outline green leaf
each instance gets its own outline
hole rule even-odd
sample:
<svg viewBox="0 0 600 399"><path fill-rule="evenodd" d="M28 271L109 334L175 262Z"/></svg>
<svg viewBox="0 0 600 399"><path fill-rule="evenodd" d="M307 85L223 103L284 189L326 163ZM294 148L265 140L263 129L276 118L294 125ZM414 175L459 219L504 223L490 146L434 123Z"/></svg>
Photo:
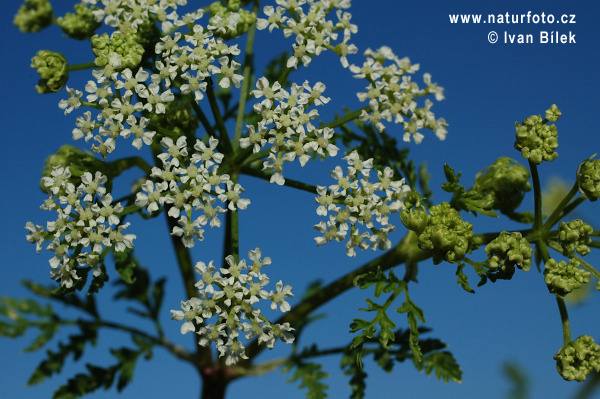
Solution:
<svg viewBox="0 0 600 399"><path fill-rule="evenodd" d="M442 380L447 384L449 381L462 382L462 372L461 368L457 363L453 355L447 351L428 353L427 355L423 356L422 361L423 369L428 377L433 371L438 380Z"/></svg>
<svg viewBox="0 0 600 399"><path fill-rule="evenodd" d="M475 292L470 286L468 282L468 277L464 274L463 269L466 265L465 263L459 263L457 267L456 275L458 278L457 283L466 291L470 293L475 293ZM482 282L480 282L480 285L482 285Z"/></svg>
<svg viewBox="0 0 600 399"><path fill-rule="evenodd" d="M329 387L321 381L330 376L322 370L322 365L315 363L306 363L292 360L292 363L288 365L284 371L288 371L292 368L296 369L293 375L287 382L294 382L300 380L299 388L306 388L306 395L307 399L323 399L328 396L325 390Z"/></svg>
<svg viewBox="0 0 600 399"><path fill-rule="evenodd" d="M115 268L117 272L120 276L123 281L128 284L134 284L136 276L135 272L137 265L137 260L133 256L133 249L127 249L126 251L120 252L113 252L113 256L115 261Z"/></svg>
<svg viewBox="0 0 600 399"><path fill-rule="evenodd" d="M409 345L415 360L417 363L421 363L422 352L419 343L419 336L418 321L425 323L424 312L413 302L410 300L407 287L404 291L405 293L405 302L400 307L396 309L396 312L401 313L407 313L407 317L409 324L409 329L410 333L409 340Z"/></svg>
<svg viewBox="0 0 600 399"><path fill-rule="evenodd" d="M455 174L453 169L448 164L444 164L444 171L447 182L442 183L442 189L453 194L452 200L450 202L452 207L458 210L464 210L468 212L472 212L476 215L479 213L489 216L495 217L499 217L496 212L492 209L493 205L493 200L486 199L478 192L472 189L467 191L464 186L458 184L462 173Z"/></svg>

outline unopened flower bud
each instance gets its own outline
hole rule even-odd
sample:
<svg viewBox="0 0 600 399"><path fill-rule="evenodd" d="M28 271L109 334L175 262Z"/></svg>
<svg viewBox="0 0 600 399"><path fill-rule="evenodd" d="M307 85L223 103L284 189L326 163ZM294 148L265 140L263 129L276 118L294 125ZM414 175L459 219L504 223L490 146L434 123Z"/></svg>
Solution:
<svg viewBox="0 0 600 399"><path fill-rule="evenodd" d="M553 104L545 113L545 119L551 122L556 122L561 116L561 112L555 104Z"/></svg>
<svg viewBox="0 0 600 399"><path fill-rule="evenodd" d="M576 340L561 347L559 351L553 356L557 363L557 370L564 379L568 381L585 381L587 374L594 372L600 372L600 345L596 344L591 336L587 335L579 336Z"/></svg>
<svg viewBox="0 0 600 399"><path fill-rule="evenodd" d="M37 93L47 93L58 92L63 88L67 81L69 76L67 59L60 53L54 52L47 50L41 50L31 59L31 67L35 69L39 74L41 78L36 86Z"/></svg>
<svg viewBox="0 0 600 399"><path fill-rule="evenodd" d="M506 272L512 276L514 272L514 267L516 266L526 271L531 267L533 251L529 242L518 232L511 233L503 231L497 238L493 240L486 246L485 250L488 255L488 263L490 268Z"/></svg>
<svg viewBox="0 0 600 399"><path fill-rule="evenodd" d="M102 67L110 63L114 68L120 70L128 68L132 69L138 66L141 62L144 49L137 41L137 33L130 31L126 33L114 32L110 37L106 33L100 36L95 34L91 39L93 53L97 56L95 63L96 65Z"/></svg>
<svg viewBox="0 0 600 399"><path fill-rule="evenodd" d="M25 2L19 9L13 20L14 25L18 27L23 33L37 32L51 24L53 17L53 12L51 4L46 0L25 0Z"/></svg>
<svg viewBox="0 0 600 399"><path fill-rule="evenodd" d="M82 3L79 3L74 6L75 10L75 13L68 13L57 19L57 23L64 32L71 37L80 40L88 38L92 36L95 30L101 26L101 22L97 22L92 12L96 7L88 8Z"/></svg>
<svg viewBox="0 0 600 399"><path fill-rule="evenodd" d="M576 289L580 288L590 280L591 273L585 270L579 268L580 262L574 259L569 259L568 265L565 261L556 262L558 261L551 259L545 263L545 268L544 273L545 277L545 281L550 292L555 293L561 296L564 296Z"/></svg>
<svg viewBox="0 0 600 399"><path fill-rule="evenodd" d="M535 164L539 164L543 161L552 161L559 156L555 151L558 146L557 133L556 125L548 125L543 123L541 116L537 115L533 115L524 120L522 124L515 122L516 132L516 140L514 146L517 150L521 151L522 156Z"/></svg>
<svg viewBox="0 0 600 399"><path fill-rule="evenodd" d="M509 213L515 210L520 204L524 198L525 192L530 191L531 187L529 180L530 175L528 170L511 158L505 157L500 157L491 165L477 174L473 189L484 196L487 200L493 201L493 209L497 209L504 213Z"/></svg>
<svg viewBox="0 0 600 399"><path fill-rule="evenodd" d="M404 209L400 214L400 218L405 227L417 233L418 235L422 233L429 221L430 217L424 208L420 207L415 209Z"/></svg>
<svg viewBox="0 0 600 399"><path fill-rule="evenodd" d="M231 23L225 24L220 24L223 28L214 32L215 35L227 40L235 38L240 36L247 32L256 20L256 15L248 10L241 8L242 5L240 1L236 0L237 1L229 1L228 5L224 6L221 2L215 2L210 5L209 9L211 16L211 24L214 24L215 18L222 21L230 19ZM235 25L235 29L231 27Z"/></svg>
<svg viewBox="0 0 600 399"><path fill-rule="evenodd" d="M572 257L576 252L583 256L588 255L591 251L587 245L591 242L589 235L593 233L593 229L591 225L584 223L580 218L567 223L561 222L559 226L559 242L563 249L566 256Z"/></svg>
<svg viewBox="0 0 600 399"><path fill-rule="evenodd" d="M590 201L596 201L600 196L600 159L592 160L593 159L588 159L579 166L577 173L577 181L581 192L587 196Z"/></svg>

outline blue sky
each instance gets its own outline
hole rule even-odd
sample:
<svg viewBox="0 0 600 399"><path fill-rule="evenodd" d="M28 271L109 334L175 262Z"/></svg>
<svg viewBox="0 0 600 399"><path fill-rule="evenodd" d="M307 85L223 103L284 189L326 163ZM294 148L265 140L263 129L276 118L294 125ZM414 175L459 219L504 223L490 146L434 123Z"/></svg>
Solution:
<svg viewBox="0 0 600 399"><path fill-rule="evenodd" d="M450 123L448 138L442 142L429 133L422 144L409 146L416 163L427 162L437 203L449 197L439 188L445 162L462 172L465 183L499 156L510 156L525 164L513 147L515 123L556 103L564 115L557 123L559 138L558 159L539 168L542 185L547 188L555 176L572 183L578 163L600 150L597 128L600 49L598 26L600 7L594 2L531 1L525 2L432 1L412 2L386 0L372 1L354 0L352 21L360 28L353 41L361 50L389 45L399 57L408 56L446 90L446 100L435 104L433 111ZM564 381L557 375L552 357L562 342L559 311L535 267L527 273L517 272L513 280L486 285L471 296L456 285L453 265L422 263L418 283L411 288L412 299L423 308L432 336L446 341L463 369L463 384L445 384L415 371L410 364L397 365L392 374L386 374L367 362L369 397L470 398L503 398L509 388L500 368L504 361L515 361L527 371L533 382L532 398L566 397L578 387ZM2 141L0 164L0 203L3 214L0 247L4 256L0 264L0 295L23 297L27 292L17 283L25 278L47 283L49 272L46 255L36 255L33 247L25 241L25 223L30 220L41 224L46 216L38 209L45 196L37 189L44 158L65 143L72 143L73 115L65 117L56 104L66 94L38 95L34 88L38 78L28 63L39 48L64 52L71 63L92 61L88 45L61 38L61 32L54 27L38 34L22 35L11 23L20 1L4 1L0 58ZM285 280L299 297L306 285L317 278L327 282L376 256L372 252L362 253L355 259L346 258L342 244L315 248L313 224L318 223L313 196L246 178L241 181L253 203L242 215L241 254L257 247L274 260L269 272L272 281ZM138 363L135 382L121 394L122 398L196 396L200 385L194 370L157 349L153 361ZM169 338L189 347L192 338L179 336L179 323L169 321L169 309L178 309L182 286L175 273L171 247L161 218L139 228L136 246L142 261L157 276L172 276L162 310ZM24 386L32 370L43 357L43 353L20 353L29 341L0 339L0 394L6 398L48 397L66 378L66 373L30 389ZM364 293L349 292L321 309L329 316L308 328L302 342L335 345L349 341L348 326L364 303ZM363 88L327 52L313 64L319 75L309 75L326 83L332 113L345 106L359 108L354 92ZM448 14L526 14L529 10L534 14L575 15L575 24L450 24ZM228 396L304 398L304 393L285 383L288 376L276 372L260 379L244 379L230 385ZM600 323L597 316L600 297L596 292L586 304L569 309L573 336L588 334L600 342ZM348 397L347 377L340 375L337 358L324 361L332 398ZM221 231L207 231L209 238L194 254L194 261L208 261L220 256ZM318 165L292 171L293 175L323 185L332 184L327 165ZM290 46L290 42L258 32L257 62L265 61L268 49ZM541 30L575 34L576 44L541 44L538 40ZM112 361L105 356L107 342L121 338L107 333L84 361L106 364ZM125 316L107 288L102 308L116 318ZM491 220L476 224L477 232L498 231L507 227L504 221ZM533 44L503 43L504 31L507 35L532 34ZM581 212L596 226L600 226L596 203L581 207ZM69 84L82 86L90 78L89 71L74 74ZM56 0L57 16L72 8L69 1ZM67 373L83 371L83 363L68 362ZM501 41L492 45L487 39L491 30L498 32ZM114 391L91 394L93 398L114 397ZM264 354L264 360L284 353L285 348ZM290 77L301 83L306 75L301 72ZM153 228L159 229L156 238L143 234ZM597 265L600 257L593 253L587 261ZM533 200L531 194L523 202L530 210ZM349 62L362 62L358 55Z"/></svg>

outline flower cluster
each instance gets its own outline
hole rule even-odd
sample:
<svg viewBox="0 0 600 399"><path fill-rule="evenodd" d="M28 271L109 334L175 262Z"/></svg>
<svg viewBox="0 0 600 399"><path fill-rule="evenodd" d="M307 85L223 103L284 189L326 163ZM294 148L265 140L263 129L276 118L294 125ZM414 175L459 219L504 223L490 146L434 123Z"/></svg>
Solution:
<svg viewBox="0 0 600 399"><path fill-rule="evenodd" d="M305 66L309 65L313 56L317 56L328 49L333 51L341 57L341 62L344 67L348 67L347 55L358 52L356 46L349 43L352 34L357 32L357 26L351 23L351 14L343 10L350 8L351 0L276 0L277 7L265 6L263 10L267 18L257 18L257 29L262 30L268 28L270 33L277 28L282 29L285 37L294 36L293 54L287 61L287 68L297 68L300 62ZM328 15L335 9L336 21L327 19ZM341 40L337 44L333 43L338 40L338 32L342 33ZM302 6L309 5L308 10Z"/></svg>
<svg viewBox="0 0 600 399"><path fill-rule="evenodd" d="M557 363L557 369L563 378L568 381L585 381L587 374L594 372L600 372L600 345L596 344L591 336L587 335L583 335L563 346L560 349L554 356Z"/></svg>
<svg viewBox="0 0 600 399"><path fill-rule="evenodd" d="M235 364L241 359L246 359L245 348L240 339L242 334L247 341L257 337L259 344L263 344L272 349L278 338L289 344L294 341L293 330L289 323L271 323L256 306L262 300L270 302L271 309L286 312L291 309L287 299L293 297L290 285L284 285L280 280L276 285L275 290L268 291L263 288L269 284L269 279L260 269L272 262L268 257L261 259L261 249L249 250L249 258L253 263L248 266L245 259L236 263L232 255L226 257L227 266L217 269L211 261L208 265L203 262L196 263L195 270L202 277L196 284L199 295L181 303L182 310L171 310L173 320L184 321L180 333L196 332L199 337L199 343L203 347L215 342L220 357L224 357L227 365Z"/></svg>
<svg viewBox="0 0 600 399"><path fill-rule="evenodd" d="M229 88L232 84L239 88L243 77L235 72L241 65L229 57L240 54L237 45L228 46L216 34L227 27L235 29L238 19L233 12L223 23L203 27L195 22L203 16L202 10L179 17L175 11L163 15L166 8L184 4L184 1L155 3L152 7L146 2L131 1L124 5L121 1L103 0L103 7L92 11L97 21L102 21L119 29L111 34L95 35L92 39L93 50L97 57L95 63L102 68L93 71L94 81L89 81L85 87L87 102L82 101L82 91L66 88L70 98L61 101L58 106L68 114L82 105L92 108L77 119L73 139L84 139L93 143L92 150L104 157L114 151L117 137L133 137L132 145L139 150L143 144L150 145L155 134L151 122L153 114L165 114L166 106L179 94L192 94L197 102L202 99L212 76L220 76L218 84L223 88ZM157 57L150 71L137 67L147 45L132 27L142 27L156 19L162 22L162 30L189 24L194 26L185 34L176 32L162 36L153 46ZM87 1L86 4L95 5L97 1ZM99 112L96 116L92 117L92 112Z"/></svg>
<svg viewBox="0 0 600 399"><path fill-rule="evenodd" d="M503 231L499 235L486 246L485 251L488 256L487 263L492 271L498 271L500 275L510 278L514 274L515 266L523 270L528 271L531 267L533 251L531 246L527 240L518 232L511 233Z"/></svg>
<svg viewBox="0 0 600 399"><path fill-rule="evenodd" d="M256 21L256 15L248 10L241 8L241 0L230 0L225 7L221 2L214 2L209 7L209 11L211 15L210 24L216 26L227 20L232 16L238 20L234 30L226 24L225 27L225 32L219 31L218 36L226 40L238 37L247 32Z"/></svg>
<svg viewBox="0 0 600 399"><path fill-rule="evenodd" d="M48 0L25 0L25 4L21 5L16 15L15 15L13 23L23 32L37 32L51 24L54 16L52 7Z"/></svg>
<svg viewBox="0 0 600 399"><path fill-rule="evenodd" d="M477 174L473 188L484 197L487 201L493 201L493 209L497 209L504 213L509 213L514 211L521 203L526 192L530 191L531 187L529 180L530 175L528 170L511 158L505 157L500 157L493 164Z"/></svg>
<svg viewBox="0 0 600 399"><path fill-rule="evenodd" d="M81 40L91 37L96 29L100 27L101 23L95 19L92 11L96 9L95 7L89 9L84 3L79 3L74 6L75 9L75 13L68 13L61 17L57 18L57 23L63 31L70 37Z"/></svg>
<svg viewBox="0 0 600 399"><path fill-rule="evenodd" d="M593 159L588 159L579 166L577 173L577 180L580 191L587 196L590 201L596 201L600 196L600 159L592 160Z"/></svg>
<svg viewBox="0 0 600 399"><path fill-rule="evenodd" d="M576 289L580 288L584 285L589 282L591 273L585 270L579 268L580 262L575 259L569 259L568 264L564 261L557 262L555 259L549 259L545 264L545 268L544 272L546 285L551 293L555 293L561 296L564 296Z"/></svg>
<svg viewBox="0 0 600 399"><path fill-rule="evenodd" d="M37 93L45 93L57 92L62 89L67 81L69 76L67 60L65 58L62 54L46 50L41 50L31 59L31 67L37 71L41 78L36 86Z"/></svg>
<svg viewBox="0 0 600 399"><path fill-rule="evenodd" d="M444 118L436 119L434 114L431 110L433 103L428 98L422 108L417 108L416 99L431 94L435 95L436 100L440 101L444 99L444 89L431 81L431 74L425 73L423 77L426 88L420 88L416 82L412 81L410 75L419 70L419 64L412 64L408 58L399 59L389 47L384 46L375 51L367 49L364 54L366 59L362 66L351 65L350 69L354 74L355 78L364 79L369 82L365 92L361 92L357 94L360 101L369 101L369 111L363 110L360 119L364 121L368 121L380 131L386 129L382 121L401 123L405 132L403 138L404 142L410 142L411 138L418 144L425 136L419 131L424 128L432 130L440 140L444 140L447 134L447 124Z"/></svg>
<svg viewBox="0 0 600 399"><path fill-rule="evenodd" d="M315 238L317 245L322 245L332 240L343 241L349 233L349 239L346 245L346 252L348 256L356 256L355 247L365 250L370 247L374 250L378 247L385 250L391 248L391 243L387 236L396 227L389 222L389 215L401 211L404 207L403 199L410 191L410 187L404 183L404 179L398 180L393 180L393 170L388 167L382 172L377 170L377 181L373 183L369 181L373 165L373 159L365 161L360 160L356 151L343 158L348 162L347 175L343 173L342 168L338 166L330 173L338 183L327 188L318 185L316 202L318 203L317 214L321 216L329 216L328 221L322 221L313 227L324 235ZM360 225L364 226L364 230L359 229Z"/></svg>
<svg viewBox="0 0 600 399"><path fill-rule="evenodd" d="M222 224L218 215L226 212L226 208L232 211L239 209L246 209L251 200L240 198L241 193L245 190L239 185L233 182L228 174L218 174L218 167L224 156L215 151L219 140L210 137L208 147L202 140L197 140L193 147L197 151L189 156L186 136L180 136L175 143L171 138L162 138L161 143L166 151L158 156L162 162L162 168L153 167L151 173L152 180L147 180L141 185L142 191L138 192L135 204L140 207L145 207L149 213L158 211L160 207L166 206L170 217L178 220L178 226L173 227L171 234L181 237L183 244L187 247L193 247L196 240L203 240L204 231L202 227L208 224L212 227L218 227ZM217 199L226 207L215 205ZM200 216L195 217L193 212L201 212Z"/></svg>
<svg viewBox="0 0 600 399"><path fill-rule="evenodd" d="M553 119L544 119L539 115L533 115L524 120L522 124L515 122L516 132L516 139L514 147L521 152L522 156L535 164L539 164L543 161L552 161L558 157L558 153L555 152L558 146L557 133L557 127L546 123L550 121L556 121L560 116L560 112L555 105L545 112Z"/></svg>
<svg viewBox="0 0 600 399"><path fill-rule="evenodd" d="M334 132L332 128L316 128L311 121L319 117L319 112L315 109L307 110L312 105L318 106L328 103L330 99L324 96L325 84L318 82L312 86L306 80L302 85L292 84L290 91L285 90L277 81L271 85L266 78L262 77L257 81L256 89L251 92L258 99L262 99L260 103L255 104L254 111L261 116L257 129L251 125L247 125L248 131L247 136L240 139L240 147L245 148L252 147L254 153L259 153L265 146L270 145L270 153L267 159L263 164L263 169L274 171L270 181L280 185L284 184L285 180L282 173L284 162L291 162L298 158L302 167L315 153L324 158L337 155L338 147L332 143Z"/></svg>
<svg viewBox="0 0 600 399"><path fill-rule="evenodd" d="M432 251L434 264L440 264L443 260L451 263L460 261L466 254L471 252L471 242L473 237L472 224L464 221L457 210L451 207L449 203L444 202L440 204L433 206L429 209L431 215L425 228L418 238L418 244L421 249Z"/></svg>
<svg viewBox="0 0 600 399"><path fill-rule="evenodd" d="M583 256L588 255L591 251L587 245L591 242L590 236L593 232L593 227L579 219L577 219L570 222L561 222L559 225L559 242L566 256L572 257L576 252Z"/></svg>
<svg viewBox="0 0 600 399"><path fill-rule="evenodd" d="M89 266L93 268L95 277L101 273L99 266L104 249L112 246L117 253L133 247L133 240L137 237L132 234L124 234L124 230L128 227L129 223L122 224L119 217L124 207L119 203L113 203L113 198L103 185L107 181L107 177L99 172L94 173L84 172L79 179L72 175L68 167L56 166L48 175L43 177L41 184L50 195L40 209L56 212L57 216L56 220L48 221L45 228L28 221L26 225L28 242L35 243L37 252L41 249L44 241L51 241L46 248L55 254L49 261L52 268L51 277L67 288L72 287L73 281L81 278L77 273L77 266Z"/></svg>

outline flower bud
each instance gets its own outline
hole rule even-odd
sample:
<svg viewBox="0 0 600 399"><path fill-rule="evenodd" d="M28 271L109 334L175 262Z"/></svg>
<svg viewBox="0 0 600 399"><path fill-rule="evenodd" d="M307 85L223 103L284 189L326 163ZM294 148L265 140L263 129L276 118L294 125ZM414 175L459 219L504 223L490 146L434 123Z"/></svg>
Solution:
<svg viewBox="0 0 600 399"><path fill-rule="evenodd" d="M524 198L525 192L530 191L531 187L529 180L530 175L528 170L511 158L505 157L500 157L492 165L481 171L477 174L473 188L487 200L493 201L493 208L505 213L513 212L520 204Z"/></svg>
<svg viewBox="0 0 600 399"><path fill-rule="evenodd" d="M590 201L596 201L600 195L600 160L593 160L590 158L582 163L579 167L577 173L577 181L580 191L587 196Z"/></svg>
<svg viewBox="0 0 600 399"><path fill-rule="evenodd" d="M46 0L25 0L25 4L22 4L14 18L13 22L23 33L37 32L51 24L53 17L53 12L51 4Z"/></svg>
<svg viewBox="0 0 600 399"><path fill-rule="evenodd" d="M92 9L87 8L83 3L79 3L74 6L75 10L75 13L68 13L57 19L57 23L63 31L70 37L81 40L91 37L96 29L100 27L101 23L97 22L92 12L97 7L92 7Z"/></svg>
<svg viewBox="0 0 600 399"><path fill-rule="evenodd" d="M522 124L515 122L516 132L516 140L514 146L517 150L521 151L522 156L535 164L539 164L543 161L551 161L557 158L558 154L555 151L558 146L557 133L556 125L550 125L544 124L540 115L533 115L524 120ZM560 112L557 108L555 113L551 113L551 117Z"/></svg>
<svg viewBox="0 0 600 399"><path fill-rule="evenodd" d="M35 69L39 74L41 78L36 86L36 90L41 94L46 93L58 92L63 88L67 81L69 76L67 59L60 53L54 52L47 50L41 50L31 59L31 67Z"/></svg>
<svg viewBox="0 0 600 399"><path fill-rule="evenodd" d="M555 293L561 296L564 296L576 289L580 288L590 280L591 273L585 270L579 268L580 262L574 259L570 259L568 263L562 261L558 262L554 259L550 259L545 264L545 268L544 273L545 277L545 281L550 292Z"/></svg>
<svg viewBox="0 0 600 399"><path fill-rule="evenodd" d="M514 272L514 267L516 266L523 270L528 271L531 267L533 251L529 242L518 232L511 233L502 231L497 238L493 240L486 246L485 251L488 256L488 264L491 269L496 269L511 276Z"/></svg>
<svg viewBox="0 0 600 399"><path fill-rule="evenodd" d="M551 122L556 122L561 116L561 112L555 104L553 104L545 113L545 119Z"/></svg>
<svg viewBox="0 0 600 399"><path fill-rule="evenodd" d="M564 251L564 255L571 257L576 252L583 256L588 255L591 251L587 245L591 242L589 235L593 233L593 229L591 225L584 223L580 218L567 223L563 222L559 223L559 242Z"/></svg>
<svg viewBox="0 0 600 399"><path fill-rule="evenodd" d="M467 253L471 252L471 241L473 237L472 224L463 221L459 213L446 202L430 207L431 216L428 224L418 238L418 244L421 249L426 250L433 251L433 260L434 264L438 264L444 260L450 262L457 262L463 258Z"/></svg>
<svg viewBox="0 0 600 399"><path fill-rule="evenodd" d="M98 66L103 67L110 63L115 69L120 70L128 68L133 69L140 64L144 53L144 49L137 41L137 35L133 30L126 33L122 33L117 31L110 36L106 33L100 36L98 35L91 36L92 50L97 57L94 63Z"/></svg>
<svg viewBox="0 0 600 399"><path fill-rule="evenodd" d="M427 225L429 221L430 217L424 208L422 207L415 209L404 209L400 214L400 218L405 227L406 227L410 230L415 231L417 235L421 234Z"/></svg>
<svg viewBox="0 0 600 399"><path fill-rule="evenodd" d="M600 372L600 345L596 344L591 336L584 335L577 338L576 340L562 346L558 352L553 356L557 363L557 369L559 373L565 380L570 381L574 380L579 381L585 381L587 374L594 372Z"/></svg>

